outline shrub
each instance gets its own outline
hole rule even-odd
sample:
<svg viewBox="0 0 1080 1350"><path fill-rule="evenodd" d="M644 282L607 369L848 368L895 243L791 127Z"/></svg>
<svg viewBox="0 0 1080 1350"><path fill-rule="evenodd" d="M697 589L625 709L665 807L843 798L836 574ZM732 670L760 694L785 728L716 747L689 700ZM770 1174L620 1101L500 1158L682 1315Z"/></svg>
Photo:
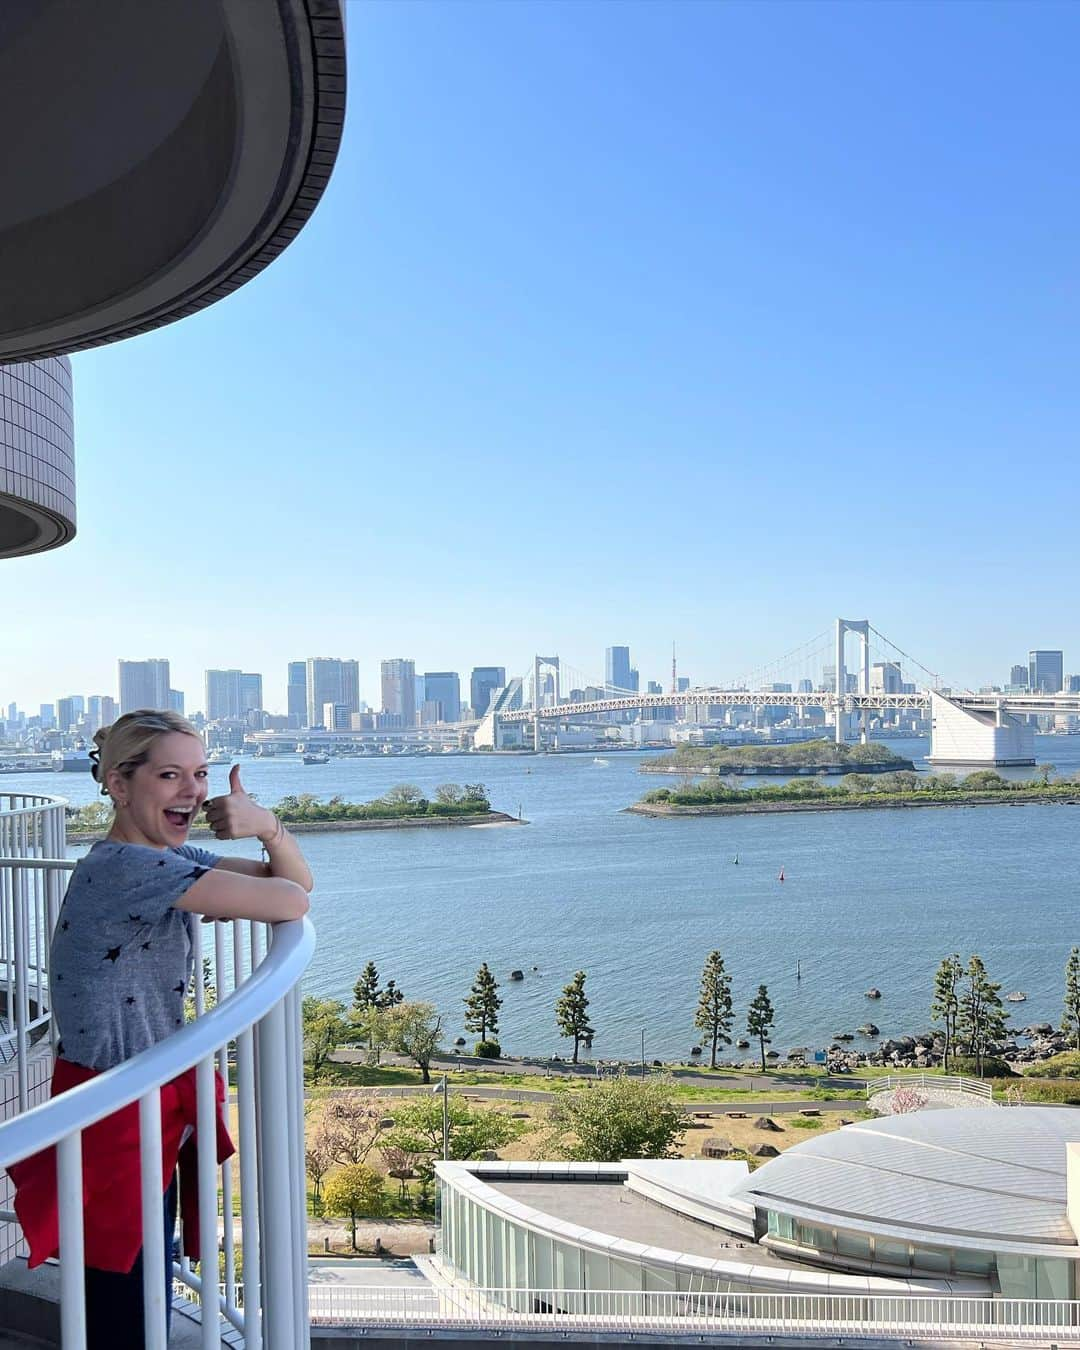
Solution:
<svg viewBox="0 0 1080 1350"><path fill-rule="evenodd" d="M501 1047L498 1041L491 1040L483 1040L476 1042L473 1056L486 1059L496 1059L501 1057Z"/></svg>
<svg viewBox="0 0 1080 1350"><path fill-rule="evenodd" d="M1004 1060L990 1056L983 1056L983 1078L1017 1078L1021 1076L1016 1074ZM950 1073L955 1075L974 1078L979 1076L975 1057L958 1055L950 1057Z"/></svg>
<svg viewBox="0 0 1080 1350"><path fill-rule="evenodd" d="M1053 1079L1080 1079L1080 1051L1067 1051L1053 1056L1045 1061L1028 1066L1024 1071L1025 1076L1030 1077Z"/></svg>

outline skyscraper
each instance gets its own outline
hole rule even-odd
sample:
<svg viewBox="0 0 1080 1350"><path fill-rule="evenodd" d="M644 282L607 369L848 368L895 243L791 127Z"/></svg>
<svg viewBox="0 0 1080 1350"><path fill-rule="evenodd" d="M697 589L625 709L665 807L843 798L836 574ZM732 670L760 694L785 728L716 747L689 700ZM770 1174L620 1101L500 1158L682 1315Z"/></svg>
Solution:
<svg viewBox="0 0 1080 1350"><path fill-rule="evenodd" d="M415 692L415 662L409 659L397 658L381 661L381 681L382 711L401 718L401 726L408 728L414 727L416 721Z"/></svg>
<svg viewBox="0 0 1080 1350"><path fill-rule="evenodd" d="M1029 676L1029 669L1027 666L1018 664L1011 667L1010 678L1009 682L1012 687L1027 687Z"/></svg>
<svg viewBox="0 0 1080 1350"><path fill-rule="evenodd" d="M239 711L242 716L250 711L260 710L264 707L263 696L263 682L262 675L257 673L242 673L240 678L239 693Z"/></svg>
<svg viewBox="0 0 1080 1350"><path fill-rule="evenodd" d="M629 646L613 646L607 648L605 654L605 685L609 694L616 695L622 692L630 691L633 687L631 683L632 678Z"/></svg>
<svg viewBox="0 0 1080 1350"><path fill-rule="evenodd" d="M459 722L461 715L460 678L457 672L425 672L424 676L425 702L435 702L439 704L439 720L443 722Z"/></svg>
<svg viewBox="0 0 1080 1350"><path fill-rule="evenodd" d="M307 726L307 667L305 661L288 662L287 673L287 712L290 724L297 728Z"/></svg>
<svg viewBox="0 0 1080 1350"><path fill-rule="evenodd" d="M1059 650L1032 650L1029 654L1029 669L1028 684L1033 693L1060 693L1063 686L1063 653Z"/></svg>
<svg viewBox="0 0 1080 1350"><path fill-rule="evenodd" d="M56 713L58 729L62 732L68 732L76 721L79 714L76 705L76 700L73 695L65 698L58 699L56 705Z"/></svg>
<svg viewBox="0 0 1080 1350"><path fill-rule="evenodd" d="M141 661L120 660L118 664L120 705L122 715L140 709L168 709L172 706L170 696L170 665L168 659L149 659Z"/></svg>
<svg viewBox="0 0 1080 1350"><path fill-rule="evenodd" d="M337 658L309 658L306 663L306 726L315 727L322 725L324 706L329 703L345 706L349 714L359 711L359 687L358 664L355 660L343 661Z"/></svg>
<svg viewBox="0 0 1080 1350"><path fill-rule="evenodd" d="M487 712L492 694L498 689L506 686L506 672L504 667L477 667L472 670L470 680L470 703L474 716L481 717Z"/></svg>

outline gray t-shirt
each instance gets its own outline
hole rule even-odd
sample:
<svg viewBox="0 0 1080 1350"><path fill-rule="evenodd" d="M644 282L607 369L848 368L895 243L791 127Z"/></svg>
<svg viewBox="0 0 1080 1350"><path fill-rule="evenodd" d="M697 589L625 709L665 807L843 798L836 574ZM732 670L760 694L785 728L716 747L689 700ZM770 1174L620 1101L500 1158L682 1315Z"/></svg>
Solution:
<svg viewBox="0 0 1080 1350"><path fill-rule="evenodd" d="M202 875L222 859L190 843L168 850L104 840L95 844L73 871L52 941L50 975L52 1006L59 1027L59 1054L73 1063L99 1070L110 1068L169 1036L183 1024L183 1003L192 968L192 925L198 918L173 906Z"/></svg>

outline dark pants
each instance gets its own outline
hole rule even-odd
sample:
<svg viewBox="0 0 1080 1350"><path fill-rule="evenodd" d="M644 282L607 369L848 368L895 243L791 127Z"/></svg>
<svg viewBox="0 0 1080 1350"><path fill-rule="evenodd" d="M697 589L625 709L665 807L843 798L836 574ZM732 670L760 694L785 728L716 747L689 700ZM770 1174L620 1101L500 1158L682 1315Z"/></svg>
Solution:
<svg viewBox="0 0 1080 1350"><path fill-rule="evenodd" d="M141 1250L128 1274L105 1271L87 1265L85 1272L88 1350L144 1350L143 1283L143 1254ZM165 1300L167 1335L171 1320L173 1250L177 1202L177 1186L175 1176L164 1196Z"/></svg>

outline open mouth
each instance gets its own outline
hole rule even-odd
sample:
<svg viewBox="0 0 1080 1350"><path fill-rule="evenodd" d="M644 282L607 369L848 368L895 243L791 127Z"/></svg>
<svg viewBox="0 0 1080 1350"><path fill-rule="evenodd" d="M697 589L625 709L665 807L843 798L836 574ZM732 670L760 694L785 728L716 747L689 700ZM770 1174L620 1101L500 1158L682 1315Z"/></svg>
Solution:
<svg viewBox="0 0 1080 1350"><path fill-rule="evenodd" d="M193 808L174 808L172 809L166 809L164 813L167 820L173 825L178 828L186 829L189 825L193 816L194 812Z"/></svg>

